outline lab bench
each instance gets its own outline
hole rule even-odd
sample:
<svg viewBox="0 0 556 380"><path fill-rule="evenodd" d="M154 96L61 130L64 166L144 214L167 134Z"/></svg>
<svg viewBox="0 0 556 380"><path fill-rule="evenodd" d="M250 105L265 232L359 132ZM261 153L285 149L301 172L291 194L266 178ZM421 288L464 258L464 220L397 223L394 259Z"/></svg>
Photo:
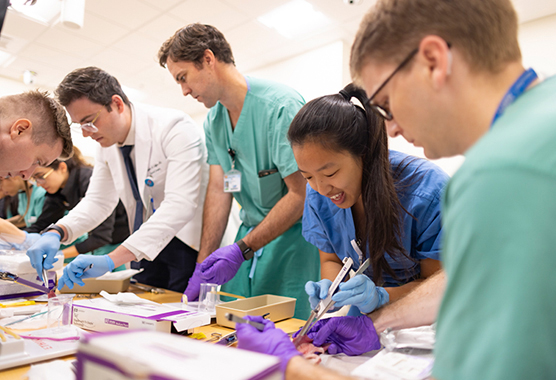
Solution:
<svg viewBox="0 0 556 380"><path fill-rule="evenodd" d="M169 303L180 302L182 294L168 290L167 290L162 294L156 294L138 289L132 285L129 287L128 292L136 293L139 297L161 303ZM0 371L0 380L18 380L27 379L26 373L30 370L30 365L26 365ZM223 336L235 330L232 329L215 324L195 328L193 332L197 333L202 332L209 340L213 333L219 333ZM277 322L276 326L287 333L292 333L298 330L303 326L304 322L305 321L292 318L283 321ZM74 355L53 359L51 360L71 360L76 359Z"/></svg>

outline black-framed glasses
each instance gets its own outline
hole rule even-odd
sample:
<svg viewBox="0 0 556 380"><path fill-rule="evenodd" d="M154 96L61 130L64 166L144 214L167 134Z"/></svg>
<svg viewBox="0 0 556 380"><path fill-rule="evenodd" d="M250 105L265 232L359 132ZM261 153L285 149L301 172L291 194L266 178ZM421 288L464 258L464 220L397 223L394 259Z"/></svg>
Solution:
<svg viewBox="0 0 556 380"><path fill-rule="evenodd" d="M383 89L396 73L402 69L417 53L420 50L417 48L410 52L410 53L398 66L386 79L378 88L368 99L368 104L371 109L378 115L389 121L393 120L393 116L390 110L384 106L379 105L372 102L375 96Z"/></svg>

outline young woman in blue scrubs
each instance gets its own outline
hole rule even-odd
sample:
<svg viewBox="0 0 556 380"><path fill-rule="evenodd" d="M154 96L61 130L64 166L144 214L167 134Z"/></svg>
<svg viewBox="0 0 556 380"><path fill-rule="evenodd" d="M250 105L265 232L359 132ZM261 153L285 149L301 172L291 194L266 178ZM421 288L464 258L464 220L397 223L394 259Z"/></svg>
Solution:
<svg viewBox="0 0 556 380"><path fill-rule="evenodd" d="M340 290L333 298L336 302L335 306L353 305L350 314L367 313L406 294L418 283L440 269L440 244L441 238L440 197L448 177L439 167L427 161L388 149L387 135L383 119L374 114L367 105L365 93L351 84L337 94L320 97L306 104L293 119L288 134L299 169L308 182L303 219L303 237L319 249L321 262L321 282L307 282L306 289L313 309L319 300L325 298L330 285L342 267L342 261L347 255L354 260L354 271L369 256L371 264L363 275L357 276L340 285ZM352 98L357 98L363 107L352 102ZM357 244L362 258L352 244L352 241Z"/></svg>

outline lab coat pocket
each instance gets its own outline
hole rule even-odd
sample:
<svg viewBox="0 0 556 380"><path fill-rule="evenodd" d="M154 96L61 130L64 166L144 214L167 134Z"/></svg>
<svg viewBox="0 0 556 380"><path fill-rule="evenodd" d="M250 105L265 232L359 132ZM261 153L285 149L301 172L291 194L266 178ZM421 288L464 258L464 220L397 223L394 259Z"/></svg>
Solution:
<svg viewBox="0 0 556 380"><path fill-rule="evenodd" d="M259 178L259 194L262 207L271 208L281 199L283 191L283 186L285 186L283 182L279 172L273 173Z"/></svg>

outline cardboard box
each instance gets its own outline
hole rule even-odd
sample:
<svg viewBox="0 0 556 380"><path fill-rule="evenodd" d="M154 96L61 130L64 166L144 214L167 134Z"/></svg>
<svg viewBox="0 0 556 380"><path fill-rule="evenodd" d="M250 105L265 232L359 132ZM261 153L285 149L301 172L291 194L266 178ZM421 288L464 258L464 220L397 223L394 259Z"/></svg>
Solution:
<svg viewBox="0 0 556 380"><path fill-rule="evenodd" d="M77 380L88 380L109 379L113 380L134 379L189 380L281 380L283 376L280 370L280 359L273 356L206 343L180 336L147 331L112 333L92 335L81 343L77 354L76 375Z"/></svg>
<svg viewBox="0 0 556 380"><path fill-rule="evenodd" d="M170 333L172 324L178 332L197 327L210 324L211 320L209 314L183 310L149 301L138 305L129 305L115 304L103 298L74 301L72 309L72 324L87 330L101 332L137 329L143 329Z"/></svg>
<svg viewBox="0 0 556 380"><path fill-rule="evenodd" d="M256 316L261 316L269 312L268 319L275 322L293 317L295 310L296 299L288 297L272 295L262 295L225 303L216 306L216 320L219 325L235 329L235 323L230 321L225 318L225 313L231 313L243 317L247 315Z"/></svg>
<svg viewBox="0 0 556 380"><path fill-rule="evenodd" d="M69 289L66 284L60 291L60 293L68 293L72 294L87 293L99 293L103 290L109 293L114 294L127 291L130 284L130 280L132 276L140 272L140 270L130 269L121 271L108 273L96 278L89 278L82 280L85 284L84 286L74 285L73 289Z"/></svg>
<svg viewBox="0 0 556 380"><path fill-rule="evenodd" d="M84 286L80 286L77 284L74 285L73 289L69 289L67 285L58 291L61 293L79 294L88 293L100 293L100 291L104 290L109 293L113 293L126 292L130 284L130 278L125 279L113 280L104 280L96 278L90 278L82 280L85 284Z"/></svg>

